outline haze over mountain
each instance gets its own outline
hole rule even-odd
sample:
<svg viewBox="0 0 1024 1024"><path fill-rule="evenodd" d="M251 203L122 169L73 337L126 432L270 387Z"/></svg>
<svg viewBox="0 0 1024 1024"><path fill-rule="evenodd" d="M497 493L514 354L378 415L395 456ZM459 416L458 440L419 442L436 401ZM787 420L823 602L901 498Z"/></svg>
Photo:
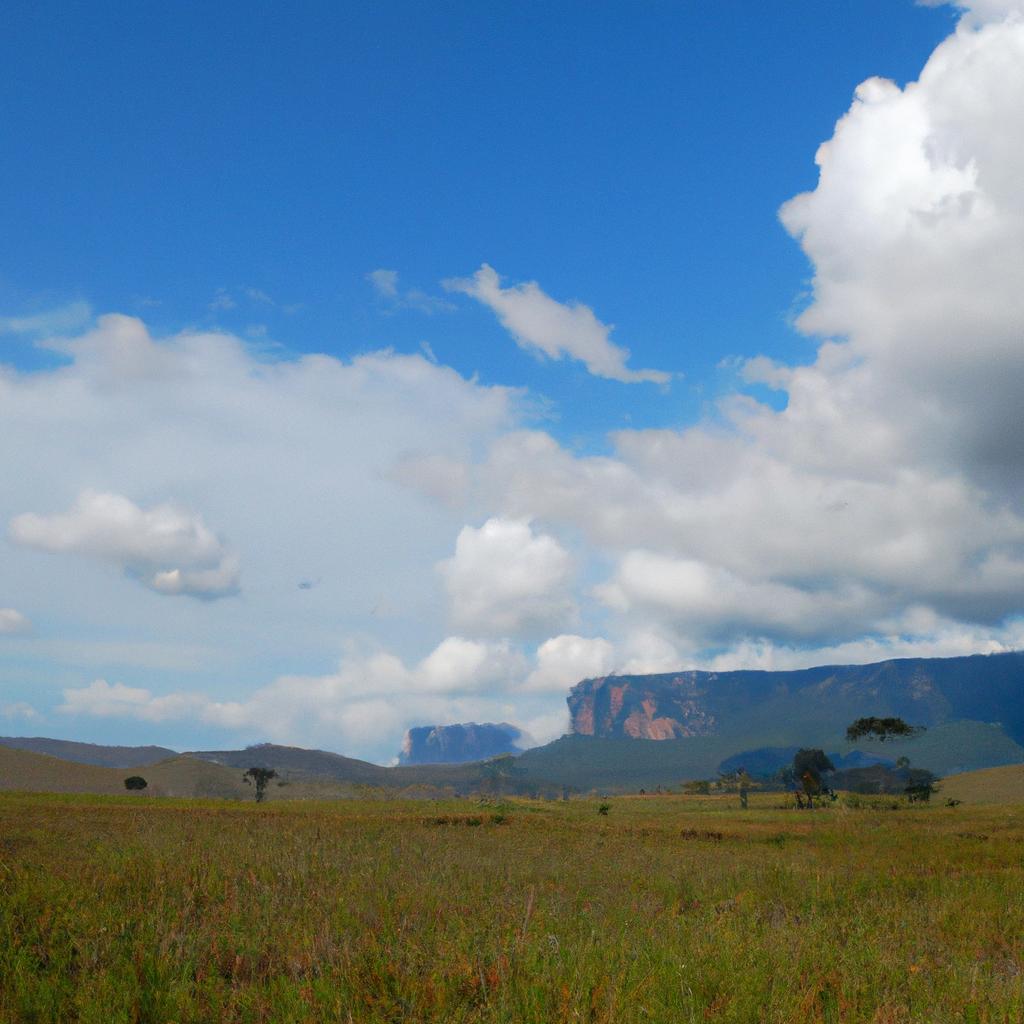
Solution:
<svg viewBox="0 0 1024 1024"><path fill-rule="evenodd" d="M399 758L400 764L455 763L477 761L507 753L519 752L524 745L524 737L518 728L507 723L465 723L459 724L414 727L407 732Z"/></svg>

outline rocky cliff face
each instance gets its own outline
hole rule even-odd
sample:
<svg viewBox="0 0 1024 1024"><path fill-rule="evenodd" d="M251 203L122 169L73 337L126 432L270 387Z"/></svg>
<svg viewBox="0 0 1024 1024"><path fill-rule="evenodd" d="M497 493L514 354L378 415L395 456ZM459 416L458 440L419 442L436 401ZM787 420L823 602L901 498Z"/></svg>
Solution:
<svg viewBox="0 0 1024 1024"><path fill-rule="evenodd" d="M459 724L415 727L407 731L399 759L401 764L412 765L443 763L461 763L481 760L507 753L518 753L522 735L519 729L507 723Z"/></svg>
<svg viewBox="0 0 1024 1024"><path fill-rule="evenodd" d="M658 740L664 740L711 734L715 732L716 718L709 710L703 691L695 677L697 673L684 673L666 678L661 676L609 677L583 681L573 688L568 698L573 731L578 734L595 736Z"/></svg>
<svg viewBox="0 0 1024 1024"><path fill-rule="evenodd" d="M666 740L709 735L771 736L796 730L841 732L850 721L862 715L895 715L925 727L956 719L1001 723L1006 733L1018 742L1024 741L1024 653L1012 653L944 659L903 659L861 666L831 666L788 672L737 671L720 673L697 671L641 676L615 676L586 680L574 686L567 697L574 734L597 737Z"/></svg>

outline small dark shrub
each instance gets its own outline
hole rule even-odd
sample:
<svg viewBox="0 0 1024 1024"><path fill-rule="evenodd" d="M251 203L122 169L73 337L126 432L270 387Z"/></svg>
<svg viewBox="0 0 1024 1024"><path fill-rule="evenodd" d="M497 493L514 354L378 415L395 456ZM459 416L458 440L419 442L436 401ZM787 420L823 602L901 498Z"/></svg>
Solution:
<svg viewBox="0 0 1024 1024"><path fill-rule="evenodd" d="M608 815L611 808L611 805L607 803L601 803L598 808L598 813L601 815Z"/></svg>
<svg viewBox="0 0 1024 1024"><path fill-rule="evenodd" d="M133 776L127 777L124 781L125 788L130 791L140 791L147 788L147 782L142 776Z"/></svg>

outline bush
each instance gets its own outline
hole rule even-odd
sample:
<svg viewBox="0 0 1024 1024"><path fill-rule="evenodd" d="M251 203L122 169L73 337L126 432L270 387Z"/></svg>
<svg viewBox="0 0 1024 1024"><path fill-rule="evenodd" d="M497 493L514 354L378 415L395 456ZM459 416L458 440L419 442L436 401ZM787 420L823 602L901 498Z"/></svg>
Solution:
<svg viewBox="0 0 1024 1024"><path fill-rule="evenodd" d="M124 783L125 788L130 791L140 791L147 788L147 782L143 777L135 775L125 778Z"/></svg>

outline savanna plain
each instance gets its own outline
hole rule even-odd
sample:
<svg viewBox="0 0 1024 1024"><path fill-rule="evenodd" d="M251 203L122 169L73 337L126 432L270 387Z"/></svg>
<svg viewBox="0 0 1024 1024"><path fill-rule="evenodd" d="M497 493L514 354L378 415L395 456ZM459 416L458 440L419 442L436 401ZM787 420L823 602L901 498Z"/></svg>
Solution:
<svg viewBox="0 0 1024 1024"><path fill-rule="evenodd" d="M356 1022L874 1022L874 1024L1024 1021L1024 807L1007 805L911 806L899 800L843 799L815 812L792 810L782 794L755 793L744 811L734 797L644 796L558 801L417 801L374 799L253 803L0 793L0 1021L13 1023Z"/></svg>

